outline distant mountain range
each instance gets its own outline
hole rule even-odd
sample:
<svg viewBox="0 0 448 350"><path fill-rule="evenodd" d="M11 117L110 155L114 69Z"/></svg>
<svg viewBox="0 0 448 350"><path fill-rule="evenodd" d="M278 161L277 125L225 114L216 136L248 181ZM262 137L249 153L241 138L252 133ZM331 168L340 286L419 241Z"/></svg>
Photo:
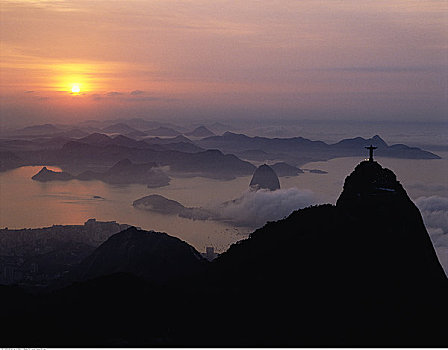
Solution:
<svg viewBox="0 0 448 350"><path fill-rule="evenodd" d="M43 164L60 166L71 172L78 172L97 169L103 169L111 166L121 160L128 159L135 163L142 163L155 162L162 166L168 166L170 173L194 176L203 176L220 179L231 179L238 176L251 175L255 167L248 162L243 161L232 155L226 155L217 150L204 150L194 144L187 138L180 135L174 138L168 138L164 139L154 138L139 141L122 135L112 137L99 133L94 133L76 140L69 139L62 142L57 139L49 139L44 145L42 141L28 141L0 140L0 147L5 149L0 155L0 169L6 170L25 165L38 165ZM53 142L56 148L50 149L46 147Z"/></svg>
<svg viewBox="0 0 448 350"><path fill-rule="evenodd" d="M359 137L352 139L346 139L334 144L330 144L320 141L314 141L300 137L288 138L278 138L250 137L243 134L238 134L227 132L220 136L214 136L201 139L196 142L200 147L207 148L215 148L227 153L232 153L243 158L249 155L247 152L258 152L258 154L253 153L250 157L259 160L270 160L274 159L281 160L296 166L300 166L307 162L312 161L327 160L338 157L357 156L365 156L366 152L364 146L374 145L379 148L374 152L378 156L400 158L423 159L439 159L440 157L433 153L414 147L399 144L389 146L377 135L369 139Z"/></svg>
<svg viewBox="0 0 448 350"><path fill-rule="evenodd" d="M252 175L256 167L249 161L254 161L272 164L280 176L295 176L301 173L300 166L308 162L329 160L333 158L350 156L365 157L367 153L364 147L372 144L377 147L374 155L386 157L418 159L439 159L436 154L414 147L410 147L401 144L389 145L377 135L369 139L360 138L346 139L334 144L311 140L300 137L284 138L251 137L241 134L226 132L218 137L202 125L190 132L174 129L174 125L146 121L138 119L133 119L128 122L118 120L114 122L86 122L74 127L47 124L24 128L5 138L0 140L0 172L26 165L57 165L70 172L94 171L103 170L124 159L137 163L155 162L168 168L171 176L202 176L220 179L230 179L240 176ZM153 127L144 131L136 128L140 128ZM190 135L193 140L183 135Z"/></svg>
<svg viewBox="0 0 448 350"><path fill-rule="evenodd" d="M155 162L161 166L169 166L170 174L176 175L176 173L187 174L191 176L203 176L222 179L231 179L239 176L250 175L255 168L252 164L241 160L235 156L230 154L226 155L217 150L210 150L194 153L190 153L157 148L150 145L140 148L115 145L98 146L73 141L64 145L60 150L47 154L47 164L64 164L69 166L74 163L77 164L102 164L107 165L118 161L125 158L137 163Z"/></svg>
<svg viewBox="0 0 448 350"><path fill-rule="evenodd" d="M162 126L155 129L152 129L144 131L147 135L152 136L163 136L172 137L177 136L182 134L172 128L164 127L162 127Z"/></svg>
<svg viewBox="0 0 448 350"><path fill-rule="evenodd" d="M106 127L102 129L103 132L108 133L116 133L125 135L130 133L134 133L139 131L131 127L124 123L116 123L118 124L113 124Z"/></svg>
<svg viewBox="0 0 448 350"><path fill-rule="evenodd" d="M205 137L214 136L215 134L204 126L199 126L192 131L184 134L187 136L200 137Z"/></svg>
<svg viewBox="0 0 448 350"><path fill-rule="evenodd" d="M40 125L36 125L30 126L17 130L15 134L18 135L35 135L52 134L57 133L62 131L61 129L51 124L44 124Z"/></svg>

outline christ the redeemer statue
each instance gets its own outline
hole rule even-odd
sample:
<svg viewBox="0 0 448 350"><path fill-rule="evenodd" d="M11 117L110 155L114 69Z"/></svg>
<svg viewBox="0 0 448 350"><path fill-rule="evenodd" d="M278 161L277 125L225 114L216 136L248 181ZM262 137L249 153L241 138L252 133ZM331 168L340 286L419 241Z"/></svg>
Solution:
<svg viewBox="0 0 448 350"><path fill-rule="evenodd" d="M373 159L373 150L378 148L376 147L371 145L368 147L364 147L369 150L369 161L371 162L375 161Z"/></svg>

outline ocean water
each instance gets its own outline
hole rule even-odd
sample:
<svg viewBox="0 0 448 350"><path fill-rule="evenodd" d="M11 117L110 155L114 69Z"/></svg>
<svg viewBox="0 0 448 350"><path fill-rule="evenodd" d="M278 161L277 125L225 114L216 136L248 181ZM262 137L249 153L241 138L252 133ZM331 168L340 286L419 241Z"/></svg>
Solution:
<svg viewBox="0 0 448 350"><path fill-rule="evenodd" d="M66 182L57 181L45 183L40 183L30 178L42 168L38 166L28 166L0 173L0 227L17 228L29 228L46 227L55 224L82 224L91 217L101 221L114 221L134 225L144 229L165 232L182 239L193 245L200 251L205 251L205 246L214 246L217 251L226 250L230 244L243 238L250 231L246 228L238 228L222 222L192 220L173 216L168 216L136 209L132 205L133 201L147 195L158 194L177 201L186 206L212 206L219 200L231 200L244 190L250 179L242 178L229 182L200 178L191 178L173 179L169 186L157 189L150 189L143 185L129 185L119 186L107 184L100 181L82 181L74 180ZM61 170L56 167L47 166L52 170Z"/></svg>

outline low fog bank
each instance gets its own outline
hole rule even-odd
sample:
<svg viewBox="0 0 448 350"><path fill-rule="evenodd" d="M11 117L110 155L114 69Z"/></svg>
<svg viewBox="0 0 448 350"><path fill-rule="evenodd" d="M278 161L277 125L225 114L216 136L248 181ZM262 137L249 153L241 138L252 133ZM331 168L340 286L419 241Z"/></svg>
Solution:
<svg viewBox="0 0 448 350"><path fill-rule="evenodd" d="M232 222L237 225L246 226L255 228L263 225L269 221L279 220L289 215L294 211L317 203L316 197L312 191L308 190L300 190L296 188L291 188L287 189L282 189L274 191L265 190L251 191L249 190L245 192L237 199L223 203L218 207L211 209L216 212L224 219Z"/></svg>
<svg viewBox="0 0 448 350"><path fill-rule="evenodd" d="M424 221L438 255L440 261L444 268L445 272L448 277L448 198L435 195L427 197L423 196L416 199L415 203L420 210Z"/></svg>

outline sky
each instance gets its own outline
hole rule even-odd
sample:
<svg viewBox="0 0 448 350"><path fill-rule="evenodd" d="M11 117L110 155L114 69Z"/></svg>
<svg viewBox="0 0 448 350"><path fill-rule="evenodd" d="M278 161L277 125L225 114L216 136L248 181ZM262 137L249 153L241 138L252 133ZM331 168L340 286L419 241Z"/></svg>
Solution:
<svg viewBox="0 0 448 350"><path fill-rule="evenodd" d="M218 119L235 118L259 120L271 118L295 119L444 121L448 113L447 93L448 89L448 1L318 0L265 0L261 1L195 0L0 0L0 111L3 125L23 122L36 124L53 121L68 123L89 119L110 119L118 117L158 119Z"/></svg>

